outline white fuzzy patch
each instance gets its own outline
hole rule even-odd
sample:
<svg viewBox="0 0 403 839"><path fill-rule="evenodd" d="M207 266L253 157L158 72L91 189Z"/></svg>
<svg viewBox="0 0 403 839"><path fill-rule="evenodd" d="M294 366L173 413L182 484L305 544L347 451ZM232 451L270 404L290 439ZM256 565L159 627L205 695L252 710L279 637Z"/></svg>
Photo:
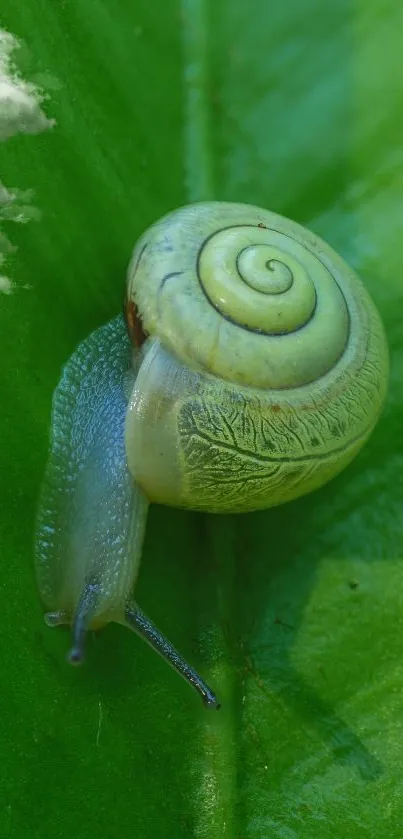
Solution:
<svg viewBox="0 0 403 839"><path fill-rule="evenodd" d="M14 285L12 281L6 276L1 276L0 274L0 293L7 295L13 294L12 293L14 289Z"/></svg>
<svg viewBox="0 0 403 839"><path fill-rule="evenodd" d="M4 222L12 222L24 224L32 220L40 220L40 211L32 204L33 190L7 189L0 181L0 225ZM11 254L16 252L17 249L5 234L0 227L0 270L4 268L7 259ZM17 289L17 286L9 277L4 274L0 274L0 293L10 295ZM30 284L18 287L18 288L31 288Z"/></svg>
<svg viewBox="0 0 403 839"><path fill-rule="evenodd" d="M55 121L47 118L41 107L46 97L42 89L38 86L23 80L12 58L12 53L20 47L20 42L11 34L0 28L0 141L4 141L19 133L36 134L53 127Z"/></svg>
<svg viewBox="0 0 403 839"><path fill-rule="evenodd" d="M53 127L56 121L48 118L42 109L43 102L48 98L40 85L25 81L22 77L14 61L13 53L21 47L17 37L0 28L0 144L18 134L22 133L34 135ZM7 187L0 181L0 270L4 268L8 256L17 250L3 231L4 223L11 222L23 224L40 218L40 213L33 203L33 191ZM10 295L18 286L5 274L0 274L0 294ZM29 284L23 288L31 288Z"/></svg>

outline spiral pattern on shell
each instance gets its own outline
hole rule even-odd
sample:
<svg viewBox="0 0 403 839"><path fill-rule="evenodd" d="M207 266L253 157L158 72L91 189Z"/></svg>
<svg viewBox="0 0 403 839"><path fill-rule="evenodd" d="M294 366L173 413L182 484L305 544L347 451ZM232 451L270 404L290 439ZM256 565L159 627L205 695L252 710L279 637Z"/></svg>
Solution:
<svg viewBox="0 0 403 839"><path fill-rule="evenodd" d="M193 205L174 211L151 227L138 242L129 267L127 295L139 315L145 333L158 336L165 347L188 366L206 371L225 380L257 388L285 389L303 386L321 377L334 367L348 350L351 342L351 323L358 323L365 332L362 301L354 286L355 275L332 249L300 225L276 214L249 205L208 202Z"/></svg>

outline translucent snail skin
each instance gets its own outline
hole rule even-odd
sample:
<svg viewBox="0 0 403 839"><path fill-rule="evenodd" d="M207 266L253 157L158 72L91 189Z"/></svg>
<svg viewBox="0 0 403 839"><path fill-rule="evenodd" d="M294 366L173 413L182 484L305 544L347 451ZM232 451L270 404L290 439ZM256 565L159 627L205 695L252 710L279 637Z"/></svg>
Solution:
<svg viewBox="0 0 403 839"><path fill-rule="evenodd" d="M53 400L51 444L39 510L36 543L37 578L49 625L69 624L72 628L71 662L83 660L86 632L114 620L139 633L196 689L208 707L219 708L215 695L139 608L132 594L139 566L149 502L219 513L252 511L278 505L317 489L345 468L368 439L380 415L388 384L388 353L384 331L376 309L359 278L330 247L303 227L281 216L250 205L210 202L191 205L174 211L147 229L135 247L128 271L124 319L119 316L89 336L72 355L63 372Z"/></svg>

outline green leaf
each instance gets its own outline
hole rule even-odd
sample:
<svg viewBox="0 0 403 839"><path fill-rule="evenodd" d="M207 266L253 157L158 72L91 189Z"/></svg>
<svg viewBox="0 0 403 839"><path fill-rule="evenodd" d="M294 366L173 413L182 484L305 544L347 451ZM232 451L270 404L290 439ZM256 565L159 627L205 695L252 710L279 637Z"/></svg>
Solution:
<svg viewBox="0 0 403 839"><path fill-rule="evenodd" d="M229 837L233 839L295 839L400 836L403 821L401 723L403 716L402 629L403 623L401 388L403 270L400 242L403 171L401 132L402 75L399 69L403 6L379 0L272 3L240 0L118 3L114 0L19 3L3 0L1 25L23 45L6 60L4 41L0 43L0 74L17 86L27 80L36 87L17 88L24 99L7 139L0 103L0 247L7 256L1 270L0 327L1 342L2 610L0 836L49 839L71 837ZM151 511L137 594L140 604L219 693L223 706L219 714L207 714L183 682L139 640L121 627L110 626L91 640L86 668L76 671L66 666L67 634L45 628L33 574L32 547L36 504L47 451L51 398L63 364L81 339L120 310L126 266L135 240L148 224L176 206L202 197L251 202L292 217L324 237L360 272L386 324L392 359L391 388L384 415L365 450L347 470L324 489L285 507L247 516L213 517L159 508ZM15 59L20 69L19 82L11 63Z"/></svg>

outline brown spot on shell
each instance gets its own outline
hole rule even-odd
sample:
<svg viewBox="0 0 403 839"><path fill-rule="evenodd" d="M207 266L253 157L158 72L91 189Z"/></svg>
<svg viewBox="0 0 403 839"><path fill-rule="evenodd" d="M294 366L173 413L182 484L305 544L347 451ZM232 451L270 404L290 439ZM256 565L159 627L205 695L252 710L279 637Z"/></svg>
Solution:
<svg viewBox="0 0 403 839"><path fill-rule="evenodd" d="M124 305L124 314L128 332L131 340L135 347L140 348L147 338L147 334L144 332L141 319L136 306L134 302L126 298Z"/></svg>
<svg viewBox="0 0 403 839"><path fill-rule="evenodd" d="M259 222L257 226L260 228L267 229L267 226L263 223Z"/></svg>

